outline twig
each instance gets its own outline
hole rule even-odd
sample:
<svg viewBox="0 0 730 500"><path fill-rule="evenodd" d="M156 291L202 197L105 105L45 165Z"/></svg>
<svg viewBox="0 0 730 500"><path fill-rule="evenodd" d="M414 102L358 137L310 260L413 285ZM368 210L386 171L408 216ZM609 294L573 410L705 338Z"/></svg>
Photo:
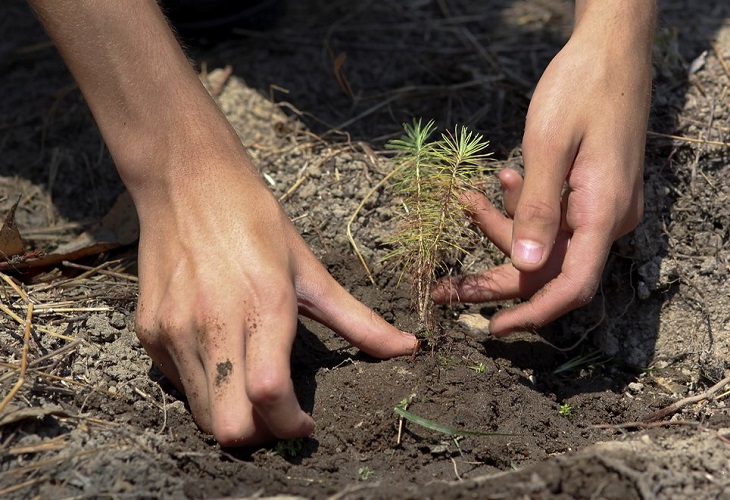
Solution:
<svg viewBox="0 0 730 500"><path fill-rule="evenodd" d="M682 399L664 408L647 415L639 419L639 421L646 422L651 422L660 420L675 413L686 406L706 399L711 399L713 395L721 390L730 383L730 375L717 383L706 391L700 394Z"/></svg>
<svg viewBox="0 0 730 500"><path fill-rule="evenodd" d="M36 330L42 333L44 333L52 336L58 338L72 342L76 340L75 338L64 335L45 328L40 326L36 326ZM24 320L6 306L0 301L0 310L9 316L19 324L24 326Z"/></svg>
<svg viewBox="0 0 730 500"><path fill-rule="evenodd" d="M288 190L279 197L278 201L281 202L285 201L292 194L299 188L308 177L307 175L304 175L298 179Z"/></svg>
<svg viewBox="0 0 730 500"><path fill-rule="evenodd" d="M38 305L37 310L40 314L40 312L50 314L70 313L75 312L107 312L115 310L110 306L88 307L61 307L55 308L50 305Z"/></svg>
<svg viewBox="0 0 730 500"><path fill-rule="evenodd" d="M61 263L63 266L88 271L91 275L95 272L100 275L104 275L127 280L133 282L138 282L138 278L130 274L118 272L119 271L105 270L101 268L106 266L104 265L95 267L85 266L73 262L65 261ZM83 276L89 276L85 273L73 279L79 279Z"/></svg>
<svg viewBox="0 0 730 500"><path fill-rule="evenodd" d="M6 498L6 495L13 493L22 489L45 481L50 478L46 475L13 485L4 489L0 490L0 497Z"/></svg>
<svg viewBox="0 0 730 500"><path fill-rule="evenodd" d="M600 424L590 425L589 428L600 429L612 429L616 430L637 428L645 429L658 427L679 426L690 426L695 427L699 426L699 422L695 421L679 420L677 421L671 421L649 422L639 421L620 423L622 424Z"/></svg>
<svg viewBox="0 0 730 500"><path fill-rule="evenodd" d="M699 138L693 138L687 137L648 131L646 135L660 138L676 140L685 142L709 145L725 147L730 147L730 143L723 142L719 141L708 140Z"/></svg>
<svg viewBox="0 0 730 500"><path fill-rule="evenodd" d="M400 416L399 416L398 426L398 430L396 444L400 445L402 441L402 436L404 417Z"/></svg>
<svg viewBox="0 0 730 500"><path fill-rule="evenodd" d="M84 269L85 271L77 276L65 280L55 281L34 290L37 293L65 286L69 284L73 284L90 276L96 273L100 273L102 269L111 265L111 261L104 262L96 267L91 268L87 266L82 266L77 264L71 265L70 261L63 261L62 265L78 269Z"/></svg>
<svg viewBox="0 0 730 500"><path fill-rule="evenodd" d="M710 45L713 50L717 56L720 63L727 77L730 78L730 68L722 55L715 44L711 43Z"/></svg>
<svg viewBox="0 0 730 500"><path fill-rule="evenodd" d="M77 340L36 359L27 365L27 369L34 369L45 361L50 359L74 348L82 342L81 340ZM0 367L9 368L7 369L15 370L20 369L18 365L13 364L0 361ZM11 377L13 373L8 373L0 377L0 383ZM69 379L68 381L72 383L80 383Z"/></svg>
<svg viewBox="0 0 730 500"><path fill-rule="evenodd" d="M456 460L452 457L450 457L451 460L453 464L454 472L458 480L459 481L463 481L462 477L459 474L457 465Z"/></svg>
<svg viewBox="0 0 730 500"><path fill-rule="evenodd" d="M395 168L384 177L374 186L367 193L349 219L346 228L347 235L353 249L365 270L369 279L373 286L377 286L370 270L352 234L352 225L360 212L369 198L379 189L395 174L401 169L399 168Z"/></svg>
<svg viewBox="0 0 730 500"><path fill-rule="evenodd" d="M10 455L14 455L31 454L58 450L63 449L68 445L67 435L62 435L41 443L37 444L22 446L17 446L7 449L6 453Z"/></svg>
<svg viewBox="0 0 730 500"><path fill-rule="evenodd" d="M101 452L110 449L119 443L113 443L108 446L101 448L80 451L70 456L57 456L46 460L40 461L24 466L8 470L2 473L3 478L8 476L26 473L41 469L43 467L50 465L54 465L58 463L75 459Z"/></svg>
<svg viewBox="0 0 730 500"><path fill-rule="evenodd" d="M25 377L28 364L27 359L30 341L30 334L33 311L33 303L29 301L27 308L27 312L25 321L23 349L22 350L20 368L20 375L16 383L5 398L0 403L0 413L2 413L6 407L25 382Z"/></svg>
<svg viewBox="0 0 730 500"><path fill-rule="evenodd" d="M22 300L26 303L30 301L27 295L17 283L11 278L4 273L0 273L0 278L6 282L18 295Z"/></svg>

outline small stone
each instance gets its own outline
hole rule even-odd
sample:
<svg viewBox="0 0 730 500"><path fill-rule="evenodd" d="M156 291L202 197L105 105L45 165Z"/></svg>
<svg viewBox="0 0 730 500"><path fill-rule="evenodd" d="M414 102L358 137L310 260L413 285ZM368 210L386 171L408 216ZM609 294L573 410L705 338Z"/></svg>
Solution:
<svg viewBox="0 0 730 500"><path fill-rule="evenodd" d="M435 445L430 447L430 453L433 455L442 455L448 452L448 445L444 444L438 444L440 445Z"/></svg>
<svg viewBox="0 0 730 500"><path fill-rule="evenodd" d="M102 314L96 314L91 316L86 320L85 325L91 340L98 343L102 343L111 342L115 340L119 332L111 326L107 317Z"/></svg>
<svg viewBox="0 0 730 500"><path fill-rule="evenodd" d="M469 332L473 336L481 338L489 336L489 328L490 320L479 313L464 313L459 316L458 321L462 326L466 327Z"/></svg>
<svg viewBox="0 0 730 500"><path fill-rule="evenodd" d="M120 330L126 328L126 321L124 316L121 312L115 311L112 315L109 324L113 327Z"/></svg>
<svg viewBox="0 0 730 500"><path fill-rule="evenodd" d="M643 384L639 382L632 382L628 384L628 389L633 393L637 393L642 392L644 388L644 384Z"/></svg>

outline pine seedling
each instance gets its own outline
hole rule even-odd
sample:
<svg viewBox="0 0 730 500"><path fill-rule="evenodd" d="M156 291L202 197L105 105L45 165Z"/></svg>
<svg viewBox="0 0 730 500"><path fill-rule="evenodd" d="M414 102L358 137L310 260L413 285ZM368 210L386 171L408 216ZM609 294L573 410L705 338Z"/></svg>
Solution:
<svg viewBox="0 0 730 500"><path fill-rule="evenodd" d="M489 143L479 134L475 134L463 126L442 134L435 140L428 140L435 130L433 120L423 125L421 120L414 120L413 124L404 124L405 136L388 142L387 147L395 151L392 191L402 202L403 210L399 212L399 228L389 242L394 248L384 259L396 259L402 267L401 277L407 275L411 277L415 307L420 321L427 334L433 331L431 291L438 271L443 268L448 256L457 256L466 254L465 247L475 239L476 234L467 223L470 209L463 201L463 193L474 188L474 183L487 169L483 163L490 154L485 151Z"/></svg>

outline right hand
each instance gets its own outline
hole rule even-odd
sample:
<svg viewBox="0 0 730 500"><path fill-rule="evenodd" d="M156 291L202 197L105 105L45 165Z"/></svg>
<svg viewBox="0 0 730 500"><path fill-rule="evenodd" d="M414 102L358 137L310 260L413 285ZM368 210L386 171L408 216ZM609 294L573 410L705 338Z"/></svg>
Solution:
<svg viewBox="0 0 730 500"><path fill-rule="evenodd" d="M536 88L528 111L523 142L525 178L506 168L499 176L503 188L506 217L484 197L475 193L469 195L474 219L488 239L510 258L512 262L476 274L442 282L432 290L434 300L441 303L450 301L481 302L525 298L529 300L496 313L490 322L490 333L498 335L539 328L594 298L613 242L636 227L643 213L643 175L644 149L651 91L651 48L654 2L582 2L582 14L571 39L549 65Z"/></svg>
<svg viewBox="0 0 730 500"><path fill-rule="evenodd" d="M353 297L333 279L315 257L271 193L247 164L246 168L227 168L228 159L218 163L211 159L205 178L181 180L173 189L151 201L149 195L139 207L141 227L139 262L140 292L137 314L137 333L142 344L166 376L186 395L196 422L223 446L251 446L276 438L291 438L311 435L315 422L298 405L290 375L290 355L296 331L298 311L324 324L363 351L380 358L409 354L416 348L416 338L393 327Z"/></svg>

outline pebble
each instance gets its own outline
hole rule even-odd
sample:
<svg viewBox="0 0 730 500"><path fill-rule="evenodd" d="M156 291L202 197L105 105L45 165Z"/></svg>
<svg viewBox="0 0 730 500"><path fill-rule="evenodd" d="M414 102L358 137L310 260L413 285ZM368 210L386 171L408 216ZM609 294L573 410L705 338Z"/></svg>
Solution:
<svg viewBox="0 0 730 500"><path fill-rule="evenodd" d="M478 338L485 338L489 336L489 328L490 320L482 315L477 313L466 313L460 315L458 319L458 323L467 328L467 329L472 336Z"/></svg>
<svg viewBox="0 0 730 500"><path fill-rule="evenodd" d="M628 389L633 393L638 393L644 390L644 384L643 384L639 382L632 382L628 384Z"/></svg>

